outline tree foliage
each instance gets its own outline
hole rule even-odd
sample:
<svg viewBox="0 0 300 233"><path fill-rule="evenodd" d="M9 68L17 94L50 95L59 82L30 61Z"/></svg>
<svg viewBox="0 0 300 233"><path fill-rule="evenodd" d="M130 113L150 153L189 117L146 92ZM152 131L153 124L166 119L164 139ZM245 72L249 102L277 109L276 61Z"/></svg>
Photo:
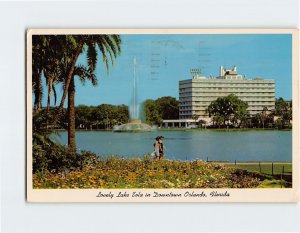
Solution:
<svg viewBox="0 0 300 233"><path fill-rule="evenodd" d="M87 108L89 109L86 114L85 112L86 106L78 106L76 109L78 116L77 114L76 121L76 126L77 128L100 129L105 129L112 128L112 126L127 123L129 120L129 115L128 106L122 105L117 105L101 104L103 105L95 106L91 106Z"/></svg>
<svg viewBox="0 0 300 233"><path fill-rule="evenodd" d="M170 119L178 119L179 117L179 103L174 97L166 96L167 97L162 97L155 100L153 100L149 99L143 102L143 111L145 116L145 120L147 124L153 125L157 125L161 124L163 120Z"/></svg>
<svg viewBox="0 0 300 233"><path fill-rule="evenodd" d="M207 109L208 112L210 117L213 116L214 120L217 124L217 125L225 127L226 126L226 122L230 122L236 125L238 121L243 122L247 117L249 115L247 109L249 104L241 100L236 96L232 94L229 95L225 97L220 97L216 99L217 100L211 102Z"/></svg>
<svg viewBox="0 0 300 233"><path fill-rule="evenodd" d="M292 117L292 101L287 101L280 97L281 98L276 99L275 104L275 108L274 115L278 117L277 122L278 128L290 128L291 126L290 121L291 123Z"/></svg>
<svg viewBox="0 0 300 233"><path fill-rule="evenodd" d="M145 120L147 124L153 125L157 125L163 122L161 121L163 120L161 112L159 111L159 107L155 101L156 100L147 99L149 100L144 101L143 104L143 111L145 116Z"/></svg>
<svg viewBox="0 0 300 233"><path fill-rule="evenodd" d="M167 97L162 97L155 100L156 105L158 106L158 110L161 114L162 119L168 120L169 119L178 119L179 117L179 103L174 97L166 96Z"/></svg>
<svg viewBox="0 0 300 233"><path fill-rule="evenodd" d="M98 35L33 35L32 40L32 87L34 95L34 109L39 111L43 108L41 100L44 93L42 82L42 77L45 77L48 88L48 92L47 111L50 112L50 98L52 90L56 101L56 96L55 83L62 83L63 89L63 94L53 120L53 125L56 125L60 118L63 111L63 107L66 98L68 95L68 139L69 149L74 152L76 150L75 139L75 110L74 106L75 92L75 84L74 80L77 76L80 81L84 82L89 79L93 85L97 85L96 66L99 57L102 59L108 73L110 62L113 66L115 60L121 51L121 39L119 35L109 35L102 34ZM87 65L77 64L79 54L86 54Z"/></svg>

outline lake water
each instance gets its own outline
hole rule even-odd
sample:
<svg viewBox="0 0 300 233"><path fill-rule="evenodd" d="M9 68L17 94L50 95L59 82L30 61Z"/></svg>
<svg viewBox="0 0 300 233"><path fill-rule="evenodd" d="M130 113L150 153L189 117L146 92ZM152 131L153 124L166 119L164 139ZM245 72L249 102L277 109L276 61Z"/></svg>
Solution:
<svg viewBox="0 0 300 233"><path fill-rule="evenodd" d="M99 155L118 155L124 157L131 157L142 156L153 151L154 138L159 135L163 135L165 138L164 144L166 148L166 159L191 160L205 160L207 159L217 161L292 161L292 131L263 130L243 131L226 131L222 132L212 131L159 131L139 133L123 133L96 131L76 131L76 138L77 148L81 150L89 150L94 152ZM52 137L63 144L67 144L67 132L64 131Z"/></svg>

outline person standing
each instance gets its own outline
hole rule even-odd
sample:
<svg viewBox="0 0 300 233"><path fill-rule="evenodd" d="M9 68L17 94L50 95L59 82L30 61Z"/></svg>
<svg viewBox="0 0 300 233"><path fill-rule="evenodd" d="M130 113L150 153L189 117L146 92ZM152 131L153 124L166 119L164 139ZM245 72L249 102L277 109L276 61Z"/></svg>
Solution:
<svg viewBox="0 0 300 233"><path fill-rule="evenodd" d="M164 138L163 136L160 136L156 137L156 140L154 144L154 159L158 159L160 160L164 158L164 147L163 142Z"/></svg>

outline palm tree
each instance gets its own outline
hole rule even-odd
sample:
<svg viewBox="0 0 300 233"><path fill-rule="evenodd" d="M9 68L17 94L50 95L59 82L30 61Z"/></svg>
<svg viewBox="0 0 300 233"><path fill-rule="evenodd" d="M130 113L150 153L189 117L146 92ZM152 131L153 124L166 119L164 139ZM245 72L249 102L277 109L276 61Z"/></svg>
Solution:
<svg viewBox="0 0 300 233"><path fill-rule="evenodd" d="M107 73L109 69L109 59L113 66L114 62L114 59L119 55L121 50L120 45L121 41L120 36L116 35L85 35L74 37L77 45L76 52L70 65L68 75L65 83L63 96L58 110L62 109L64 103L64 99L68 91L68 143L69 149L71 153L76 153L75 134L75 109L74 105L75 99L75 76L78 76L83 83L87 79L91 81L93 85L97 85L97 79L95 75L96 66L97 62L98 54L97 48L99 48L104 62L106 67ZM87 67L81 66L75 66L77 60L80 53L86 50L87 52Z"/></svg>
<svg viewBox="0 0 300 233"><path fill-rule="evenodd" d="M261 121L263 126L264 129L265 127L265 121L267 120L268 114L268 108L266 107L265 106L260 114Z"/></svg>
<svg viewBox="0 0 300 233"><path fill-rule="evenodd" d="M97 79L95 73L99 50L107 71L109 70L109 63L114 64L114 59L120 54L121 48L120 49L121 39L119 35L39 35L37 36L33 36L33 89L35 96L35 101L34 103L35 109L42 109L41 101L43 93L42 78L42 73L44 73L48 87L47 109L50 110L50 97L53 90L56 103L56 98L55 83L59 82L63 82L63 93L62 98L58 107L54 118L52 124L56 125L61 116L65 100L68 94L68 144L71 152L76 152L75 137L75 110L74 106L75 96L75 76L79 78L83 83L86 80L90 80L94 86L97 84ZM87 67L76 65L79 55L86 51L87 57Z"/></svg>
<svg viewBox="0 0 300 233"><path fill-rule="evenodd" d="M64 42L65 42L62 36L55 36L51 35L50 37L48 34L47 38L48 36L49 45L47 49L47 60L45 61L44 74L48 88L47 105L47 112L49 112L50 108L50 100L52 92L53 90L54 98L54 102L56 106L56 104L57 98L55 84L58 83L63 82L64 78L64 70L63 59L65 55L63 50Z"/></svg>
<svg viewBox="0 0 300 233"><path fill-rule="evenodd" d="M34 109L39 112L42 108L42 98L44 91L43 92L42 80L42 76L43 68L45 64L46 57L47 57L46 53L48 45L47 37L45 36L33 36L32 41L32 58L33 56L32 63L32 89L35 97L34 102Z"/></svg>
<svg viewBox="0 0 300 233"><path fill-rule="evenodd" d="M55 102L56 102L57 97L56 95L55 82L59 82L62 80L61 71L61 63L63 55L61 47L62 43L61 39L57 36L51 35L33 35L33 50L32 54L33 58L33 75L32 79L33 81L32 85L35 97L34 106L36 110L41 110L42 106L42 97L44 93L42 82L42 76L44 75L48 87L47 108L48 113L50 109L50 98L53 90Z"/></svg>

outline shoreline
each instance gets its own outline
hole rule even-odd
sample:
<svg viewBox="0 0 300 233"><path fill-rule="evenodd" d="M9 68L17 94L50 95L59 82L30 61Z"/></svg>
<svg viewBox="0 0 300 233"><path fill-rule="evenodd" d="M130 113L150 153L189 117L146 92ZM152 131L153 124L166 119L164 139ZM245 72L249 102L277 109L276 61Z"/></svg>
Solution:
<svg viewBox="0 0 300 233"><path fill-rule="evenodd" d="M231 132L250 131L291 131L294 129L282 129L264 128L266 129L260 128L219 128L207 128L209 129L201 128L192 128L194 129L188 128L159 128L151 131L135 132L115 132L111 129L91 129L93 130L85 129L75 129L76 131L81 132L105 132L124 133L149 133L159 131L183 131L192 132L190 131L199 132ZM67 129L55 129L55 131L67 131Z"/></svg>

